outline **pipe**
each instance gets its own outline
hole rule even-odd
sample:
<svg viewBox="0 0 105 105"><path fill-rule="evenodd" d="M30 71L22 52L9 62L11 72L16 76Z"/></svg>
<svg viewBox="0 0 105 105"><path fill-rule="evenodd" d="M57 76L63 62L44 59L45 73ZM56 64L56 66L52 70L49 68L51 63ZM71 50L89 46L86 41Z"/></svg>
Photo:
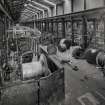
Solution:
<svg viewBox="0 0 105 105"><path fill-rule="evenodd" d="M7 16L11 21L13 19L11 17L3 7L1 3L0 4L0 8Z"/></svg>

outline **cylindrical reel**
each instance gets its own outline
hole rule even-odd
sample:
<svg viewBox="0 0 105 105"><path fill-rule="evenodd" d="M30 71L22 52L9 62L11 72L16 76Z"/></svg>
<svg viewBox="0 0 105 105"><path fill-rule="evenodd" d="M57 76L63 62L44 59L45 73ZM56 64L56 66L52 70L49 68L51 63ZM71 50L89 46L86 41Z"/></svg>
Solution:
<svg viewBox="0 0 105 105"><path fill-rule="evenodd" d="M96 64L101 67L103 68L105 65L105 53L103 52L99 52L96 58Z"/></svg>
<svg viewBox="0 0 105 105"><path fill-rule="evenodd" d="M22 64L22 76L23 80L28 79L34 78L38 78L49 75L50 74L50 70L48 68L47 60L44 54L41 54L39 61L38 61L27 63Z"/></svg>
<svg viewBox="0 0 105 105"><path fill-rule="evenodd" d="M99 49L89 48L91 49L87 49L84 54L84 56L87 62L91 64L96 64L96 58L98 54L100 51Z"/></svg>

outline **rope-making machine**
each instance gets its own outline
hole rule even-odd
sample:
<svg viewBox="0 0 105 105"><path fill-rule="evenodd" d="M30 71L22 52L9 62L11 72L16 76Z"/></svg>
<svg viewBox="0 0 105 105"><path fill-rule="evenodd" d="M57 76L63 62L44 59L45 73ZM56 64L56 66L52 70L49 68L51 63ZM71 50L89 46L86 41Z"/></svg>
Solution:
<svg viewBox="0 0 105 105"><path fill-rule="evenodd" d="M4 81L2 86L0 88L0 98L1 96L0 103L2 105L35 105L35 104L39 105L43 104L48 105L52 105L53 103L56 105L58 105L58 103L62 103L62 105L64 104L63 102L65 97L64 82L64 71L63 67L52 58L49 54L41 52L39 45L41 34L36 28L35 32L34 30L27 27L19 26L14 26L13 28L8 30L7 33L7 41L6 46L7 50L7 62L4 62L3 65L3 77Z"/></svg>

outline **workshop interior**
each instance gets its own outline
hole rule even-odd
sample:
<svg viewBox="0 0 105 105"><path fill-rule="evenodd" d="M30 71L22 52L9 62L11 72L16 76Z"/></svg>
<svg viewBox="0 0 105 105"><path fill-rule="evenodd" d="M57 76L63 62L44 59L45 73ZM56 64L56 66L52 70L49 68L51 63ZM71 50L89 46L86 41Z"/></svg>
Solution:
<svg viewBox="0 0 105 105"><path fill-rule="evenodd" d="M0 0L0 105L105 105L105 0Z"/></svg>

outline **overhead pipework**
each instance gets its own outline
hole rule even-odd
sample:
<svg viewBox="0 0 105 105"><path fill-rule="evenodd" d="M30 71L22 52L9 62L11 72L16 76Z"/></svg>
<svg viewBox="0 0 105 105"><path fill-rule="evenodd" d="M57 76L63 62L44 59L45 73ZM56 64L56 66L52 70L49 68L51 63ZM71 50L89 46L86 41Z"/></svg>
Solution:
<svg viewBox="0 0 105 105"><path fill-rule="evenodd" d="M30 12L29 12L29 15L30 13L35 12L33 13L34 16L34 13L37 14L37 17L38 17L38 13L40 15L39 18L44 18L44 15L45 14L44 11L48 11L49 8L47 7L48 5L47 6L43 5L43 4L39 3L36 2L36 1L29 0L24 4L24 10L22 11L23 14L24 10L29 10ZM22 20L20 16L20 22ZM52 6L51 4L50 6ZM35 13L36 12L36 13ZM22 15L22 14L21 14Z"/></svg>
<svg viewBox="0 0 105 105"><path fill-rule="evenodd" d="M29 9L31 13L31 11L37 12L34 14L36 15L37 13L37 18L45 18L53 16L57 15L56 14L55 11L56 13L56 5L59 4L63 3L65 1L61 0L7 0L7 2L10 8L11 14L11 15L13 19L16 23L23 20L24 17L20 15L22 15L21 11L22 13L24 10L25 9ZM52 11L53 13L54 11L55 15L51 15L53 14Z"/></svg>

